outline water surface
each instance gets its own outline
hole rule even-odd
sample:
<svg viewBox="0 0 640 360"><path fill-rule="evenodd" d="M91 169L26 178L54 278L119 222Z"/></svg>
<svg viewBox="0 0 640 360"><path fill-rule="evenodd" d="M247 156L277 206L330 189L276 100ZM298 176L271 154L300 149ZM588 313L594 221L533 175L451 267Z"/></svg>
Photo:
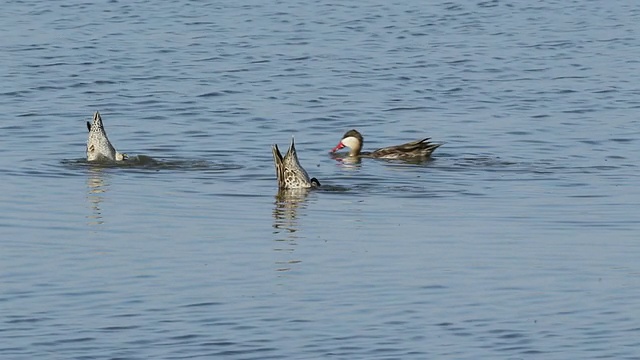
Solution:
<svg viewBox="0 0 640 360"><path fill-rule="evenodd" d="M1 358L14 359L340 358L349 359L639 358L638 207L638 110L639 5L620 2L435 2L301 3L159 1L62 3L12 0L0 13L0 80L0 212ZM327 153L351 127L364 133L366 150L425 137L443 143L431 161L416 164L365 159L360 162L336 161ZM310 175L322 182L324 188L288 198L277 192L270 145L285 147L294 135L300 160ZM132 165L96 166L85 162L86 121L99 109L110 139L118 150L136 158Z"/></svg>

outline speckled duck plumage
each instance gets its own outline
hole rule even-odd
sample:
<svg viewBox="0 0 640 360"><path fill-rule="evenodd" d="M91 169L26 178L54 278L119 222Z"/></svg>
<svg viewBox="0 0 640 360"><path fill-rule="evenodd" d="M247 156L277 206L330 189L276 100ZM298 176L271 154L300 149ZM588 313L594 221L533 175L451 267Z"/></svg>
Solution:
<svg viewBox="0 0 640 360"><path fill-rule="evenodd" d="M123 161L128 157L124 154L117 152L109 140L103 125L101 117L97 110L93 116L93 123L87 122L87 126L89 131L86 153L88 161Z"/></svg>
<svg viewBox="0 0 640 360"><path fill-rule="evenodd" d="M315 187L319 187L320 185L319 181L315 178L310 179L307 173L300 164L297 155L293 137L290 146L284 157L281 154L276 143L272 146L272 150L275 166L278 184L279 189L303 189Z"/></svg>

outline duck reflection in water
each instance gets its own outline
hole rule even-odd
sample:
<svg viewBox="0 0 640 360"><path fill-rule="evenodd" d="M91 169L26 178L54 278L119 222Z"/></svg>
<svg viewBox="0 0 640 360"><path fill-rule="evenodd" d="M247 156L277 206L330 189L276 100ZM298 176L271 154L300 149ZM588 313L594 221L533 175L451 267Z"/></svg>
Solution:
<svg viewBox="0 0 640 360"><path fill-rule="evenodd" d="M104 178L106 176L101 167L90 167L87 180L87 200L91 203L92 213L86 216L88 220L88 225L100 225L104 223L102 214L101 205L104 199L103 194L107 192L109 185Z"/></svg>
<svg viewBox="0 0 640 360"><path fill-rule="evenodd" d="M298 236L298 211L306 207L306 199L308 194L311 189L320 187L319 181L314 178L309 178L308 174L300 164L297 155L293 137L290 146L284 157L281 154L277 145L272 145L272 151L278 184L278 192L276 196L275 207L273 212L274 222L273 228L277 230L273 234L279 234L285 230L287 236L278 236L275 240L278 244L274 250L280 252L290 253L294 251L297 244ZM275 262L278 266L277 271L289 271L292 264L301 262L288 256L286 260Z"/></svg>
<svg viewBox="0 0 640 360"><path fill-rule="evenodd" d="M274 223L273 228L280 230L286 230L290 233L295 233L298 229L298 211L302 209L306 208L306 201L309 191L300 189L295 191L289 190L279 190L275 198L275 206L273 211Z"/></svg>
<svg viewBox="0 0 640 360"><path fill-rule="evenodd" d="M330 157L336 161L338 165L346 169L359 169L362 164L362 157L351 157L342 153L329 153Z"/></svg>
<svg viewBox="0 0 640 360"><path fill-rule="evenodd" d="M293 264L301 263L301 260L294 258L293 254L302 236L298 232L300 228L299 220L304 217L307 205L307 197L309 193L309 189L286 189L279 190L275 198L273 213L274 220L273 224L274 232L273 230L275 244L273 250L278 254L279 260L276 261L276 271L290 271Z"/></svg>

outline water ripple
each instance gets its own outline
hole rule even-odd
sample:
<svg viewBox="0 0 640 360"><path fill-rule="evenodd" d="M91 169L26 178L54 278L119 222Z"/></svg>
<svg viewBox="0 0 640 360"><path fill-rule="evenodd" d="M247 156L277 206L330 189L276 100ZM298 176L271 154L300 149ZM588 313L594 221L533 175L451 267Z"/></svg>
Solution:
<svg viewBox="0 0 640 360"><path fill-rule="evenodd" d="M638 178L637 61L640 51L633 36L640 13L635 3L551 2L524 4L490 1L434 4L427 9L422 2L384 3L291 2L249 3L111 1L58 6L49 2L7 2L0 13L2 82L0 140L0 236L3 277L1 335L9 342L0 348L0 357L15 359L52 358L122 359L219 357L243 359L336 357L352 359L495 358L636 358L638 326L633 317L638 297L637 232ZM428 136L444 144L428 162L404 163L365 159L360 162L337 161L326 154L349 127L365 131L367 150ZM324 185L316 191L291 196L277 191L270 144L286 142L295 135L301 164ZM84 159L87 120L96 109L103 113L110 140L133 160L122 164L88 164Z"/></svg>

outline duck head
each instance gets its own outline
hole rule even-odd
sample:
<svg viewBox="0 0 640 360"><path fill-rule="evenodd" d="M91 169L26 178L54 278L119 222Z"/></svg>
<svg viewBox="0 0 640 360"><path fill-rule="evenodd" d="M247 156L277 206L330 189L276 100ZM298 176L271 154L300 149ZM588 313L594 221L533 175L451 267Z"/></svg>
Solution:
<svg viewBox="0 0 640 360"><path fill-rule="evenodd" d="M357 156L359 155L363 145L363 137L357 130L353 129L346 132L343 136L339 143L332 149L331 153L335 153L336 151L346 147L350 149L349 156Z"/></svg>

